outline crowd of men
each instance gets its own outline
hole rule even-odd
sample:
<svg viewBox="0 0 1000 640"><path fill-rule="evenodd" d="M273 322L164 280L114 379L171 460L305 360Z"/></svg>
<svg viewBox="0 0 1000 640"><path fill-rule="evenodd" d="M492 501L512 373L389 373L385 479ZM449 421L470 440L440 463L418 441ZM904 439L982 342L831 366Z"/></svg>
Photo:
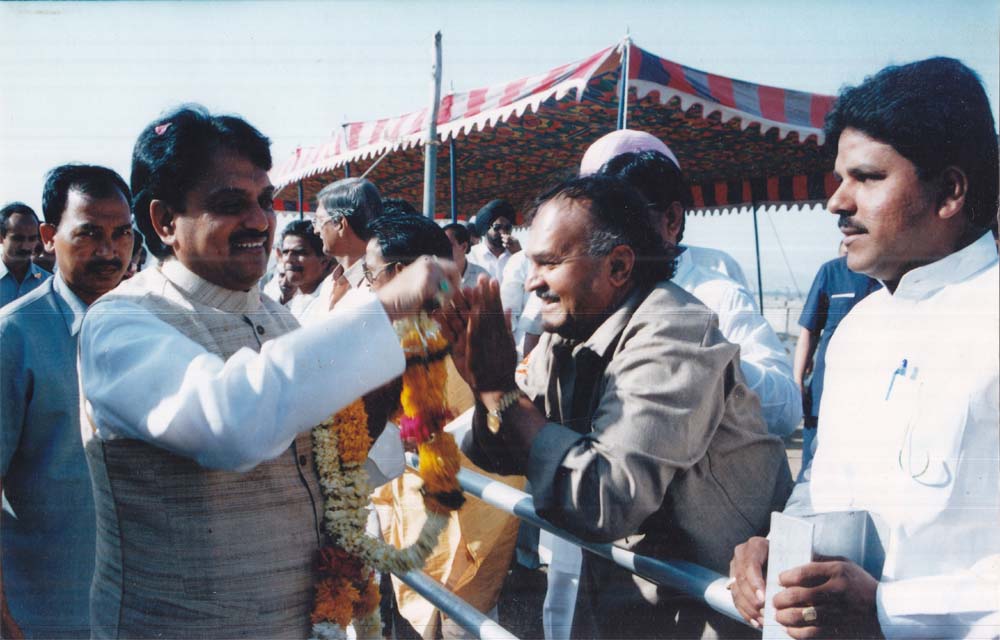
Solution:
<svg viewBox="0 0 1000 640"><path fill-rule="evenodd" d="M391 322L434 309L453 345L448 397L471 418L460 440L469 465L504 476L522 476L539 515L574 536L661 559L687 561L729 576L732 599L743 620L729 618L694 598L630 573L614 562L549 539L548 595L541 611L545 638L754 637L763 625L771 516L862 510L878 521L884 564L873 574L851 559L820 557L778 575L781 591L768 594L778 623L790 637L999 637L1000 633L1000 285L997 248L998 144L992 110L977 74L955 59L935 58L884 70L841 93L825 123L839 184L828 205L844 235L842 258L823 267L811 292L793 365L752 299L739 266L721 251L682 244L685 212L691 201L681 162L663 141L640 131L617 131L595 141L581 158L579 174L539 194L524 212L499 199L480 208L473 224L440 227L363 179L343 179L319 191L315 217L276 231L269 140L245 120L184 106L152 121L135 142L129 183L108 168L72 163L49 171L42 196L43 222L22 202L0 209L0 395L0 485L4 494L0 580L3 637L308 637L322 509L309 432L355 398L365 397L377 436L365 467L374 487L400 478L405 466L393 415L405 359ZM478 512L458 513L446 552L481 554L458 562L465 599L493 615L514 547L515 525ZM794 483L782 442L804 419L812 459ZM446 620L411 617L394 635L462 637L466 632ZM531 225L524 248L512 234L520 218ZM393 501L420 491L405 482L388 494ZM381 527L390 535L407 525L405 514ZM274 247L274 277L261 285ZM382 596L401 600L399 584Z"/></svg>

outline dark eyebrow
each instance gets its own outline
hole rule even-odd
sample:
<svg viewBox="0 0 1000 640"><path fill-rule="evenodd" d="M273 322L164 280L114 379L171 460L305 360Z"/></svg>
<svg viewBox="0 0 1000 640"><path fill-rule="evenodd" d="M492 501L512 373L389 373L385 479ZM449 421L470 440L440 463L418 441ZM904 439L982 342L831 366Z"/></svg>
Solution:
<svg viewBox="0 0 1000 640"><path fill-rule="evenodd" d="M243 198L249 197L246 191L237 187L222 187L216 190L215 190L208 195L208 200L215 200L233 196Z"/></svg>
<svg viewBox="0 0 1000 640"><path fill-rule="evenodd" d="M117 227L113 230L116 232L128 230L131 230L132 226L131 224L125 224Z"/></svg>

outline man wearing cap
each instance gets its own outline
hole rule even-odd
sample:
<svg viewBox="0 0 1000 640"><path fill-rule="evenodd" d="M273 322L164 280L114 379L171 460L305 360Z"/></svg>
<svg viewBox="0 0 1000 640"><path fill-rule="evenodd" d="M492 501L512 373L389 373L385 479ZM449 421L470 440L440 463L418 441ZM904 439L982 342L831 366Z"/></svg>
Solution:
<svg viewBox="0 0 1000 640"><path fill-rule="evenodd" d="M512 206L506 200L496 199L488 203L478 211L475 218L477 230L484 240L470 249L469 260L483 268L493 278L502 283L504 268L513 253L509 249L516 240L512 238L513 225L516 215Z"/></svg>
<svg viewBox="0 0 1000 640"><path fill-rule="evenodd" d="M822 430L808 482L798 484L785 512L799 515L863 509L877 522L885 560L878 578L848 559L822 559L779 573L781 592L770 594L778 622L792 637L995 638L1000 634L1000 416L1000 280L997 251L989 229L997 224L998 152L993 112L979 76L956 59L934 58L884 69L860 85L843 89L826 120L826 141L837 148L835 172L841 183L828 202L829 211L840 218L849 269L880 280L884 287L863 299L840 323L829 346L819 424ZM769 541L761 537L737 546L731 569L733 602L748 621L761 625Z"/></svg>
<svg viewBox="0 0 1000 640"><path fill-rule="evenodd" d="M647 132L625 129L612 132L595 141L586 151L581 162L580 175L596 174L607 161L619 155L630 152L655 151L662 153L680 170L681 165L672 150L663 142ZM718 272L740 284L746 290L750 289L748 282L741 268L734 258L725 252L714 248L683 245L688 260L701 267ZM675 244L680 244L684 231L685 219L682 214L678 219Z"/></svg>

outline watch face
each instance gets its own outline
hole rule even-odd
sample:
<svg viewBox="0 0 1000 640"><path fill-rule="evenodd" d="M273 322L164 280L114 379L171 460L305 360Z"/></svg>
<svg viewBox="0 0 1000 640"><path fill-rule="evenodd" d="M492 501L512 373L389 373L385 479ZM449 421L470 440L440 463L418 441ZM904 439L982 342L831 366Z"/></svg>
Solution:
<svg viewBox="0 0 1000 640"><path fill-rule="evenodd" d="M495 434L498 433L501 423L501 418L499 415L495 415L492 411L487 414L487 425L490 431Z"/></svg>

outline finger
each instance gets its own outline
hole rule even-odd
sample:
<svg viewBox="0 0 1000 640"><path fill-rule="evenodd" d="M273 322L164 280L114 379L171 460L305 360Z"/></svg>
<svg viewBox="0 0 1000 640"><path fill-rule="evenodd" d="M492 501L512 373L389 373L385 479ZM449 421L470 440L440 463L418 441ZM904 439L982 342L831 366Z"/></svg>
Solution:
<svg viewBox="0 0 1000 640"><path fill-rule="evenodd" d="M775 606L775 621L787 627L805 627L819 625L842 617L829 606L819 605L812 601L805 601L793 606L783 607Z"/></svg>
<svg viewBox="0 0 1000 640"><path fill-rule="evenodd" d="M828 638L833 636L830 629L817 626L808 626L806 627L786 627L785 630L789 636L797 640L806 640L816 638Z"/></svg>
<svg viewBox="0 0 1000 640"><path fill-rule="evenodd" d="M829 595L823 587L790 587L778 592L772 600L776 609L783 609L801 607L812 605L818 602L829 600Z"/></svg>
<svg viewBox="0 0 1000 640"><path fill-rule="evenodd" d="M732 591L734 603L747 621L756 620L761 623L763 622L763 599L758 597L755 589L749 586L745 580L738 579L734 585Z"/></svg>
<svg viewBox="0 0 1000 640"><path fill-rule="evenodd" d="M837 571L837 562L813 562L787 570L779 574L779 584L784 587L801 586L815 586L823 583L829 580L832 575Z"/></svg>

